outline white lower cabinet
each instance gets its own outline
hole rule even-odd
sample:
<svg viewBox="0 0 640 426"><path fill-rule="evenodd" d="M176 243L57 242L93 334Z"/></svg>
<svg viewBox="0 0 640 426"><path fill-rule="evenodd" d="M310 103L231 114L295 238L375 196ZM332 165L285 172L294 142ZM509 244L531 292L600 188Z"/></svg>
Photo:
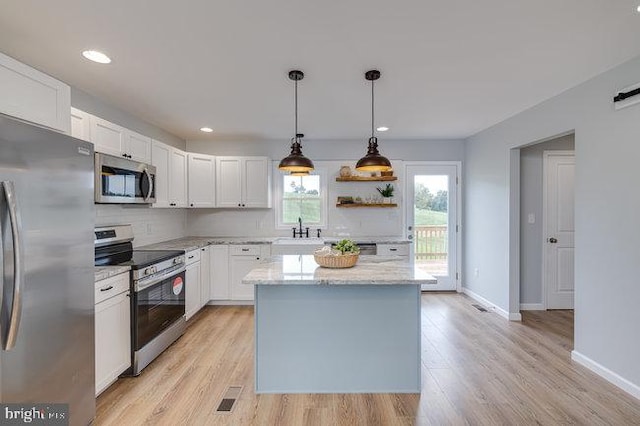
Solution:
<svg viewBox="0 0 640 426"><path fill-rule="evenodd" d="M200 292L200 299L199 308L201 308L209 302L210 298L211 263L210 250L210 246L207 246L200 249L200 255L201 253L200 261L201 269Z"/></svg>
<svg viewBox="0 0 640 426"><path fill-rule="evenodd" d="M242 279L258 264L259 264L264 256L268 256L269 245L232 245L230 249L230 292L231 300L245 301L254 299L254 287L251 285L242 284Z"/></svg>
<svg viewBox="0 0 640 426"><path fill-rule="evenodd" d="M229 262L229 245L211 245L210 250L211 263L210 272L210 300L216 301L229 300L231 295L229 281L229 271L230 267Z"/></svg>
<svg viewBox="0 0 640 426"><path fill-rule="evenodd" d="M96 386L95 390L96 396L104 390L117 379L120 374L131 366L131 349L130 316L131 310L129 288L129 272L96 282L95 287L95 380Z"/></svg>
<svg viewBox="0 0 640 426"><path fill-rule="evenodd" d="M201 273L200 250L198 249L186 253L186 268L185 279L186 283L185 292L185 302L186 320L189 320L201 307Z"/></svg>

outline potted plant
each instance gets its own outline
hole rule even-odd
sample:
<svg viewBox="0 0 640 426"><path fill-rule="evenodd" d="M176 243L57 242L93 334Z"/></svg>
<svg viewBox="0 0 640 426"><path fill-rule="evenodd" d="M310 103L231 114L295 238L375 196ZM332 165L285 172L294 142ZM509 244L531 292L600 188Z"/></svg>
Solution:
<svg viewBox="0 0 640 426"><path fill-rule="evenodd" d="M391 198L393 197L394 187L392 184L389 183L388 182L384 188L378 187L376 188L377 190L383 198L383 203L386 204L391 204Z"/></svg>

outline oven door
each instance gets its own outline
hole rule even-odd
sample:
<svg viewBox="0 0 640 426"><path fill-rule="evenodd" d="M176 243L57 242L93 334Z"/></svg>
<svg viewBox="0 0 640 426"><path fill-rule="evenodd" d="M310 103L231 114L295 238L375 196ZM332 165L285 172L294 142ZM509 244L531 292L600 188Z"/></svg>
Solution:
<svg viewBox="0 0 640 426"><path fill-rule="evenodd" d="M95 153L95 203L104 203L128 204L133 203L146 204L155 202L155 167L151 165L100 153Z"/></svg>
<svg viewBox="0 0 640 426"><path fill-rule="evenodd" d="M132 344L134 351L139 350L170 326L177 320L185 315L185 268L181 267L176 271L142 285L134 283L134 293L132 311Z"/></svg>

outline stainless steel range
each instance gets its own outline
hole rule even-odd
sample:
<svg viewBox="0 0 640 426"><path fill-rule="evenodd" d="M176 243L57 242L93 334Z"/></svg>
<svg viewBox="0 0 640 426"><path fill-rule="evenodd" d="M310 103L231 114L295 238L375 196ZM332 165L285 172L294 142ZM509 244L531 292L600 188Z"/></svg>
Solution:
<svg viewBox="0 0 640 426"><path fill-rule="evenodd" d="M131 304L132 368L124 374L137 376L152 361L184 333L186 327L185 316L185 265L184 252L172 250L163 251L132 250L133 233L130 224L95 228L95 266L114 265L125 265L131 267L131 294L133 295Z"/></svg>

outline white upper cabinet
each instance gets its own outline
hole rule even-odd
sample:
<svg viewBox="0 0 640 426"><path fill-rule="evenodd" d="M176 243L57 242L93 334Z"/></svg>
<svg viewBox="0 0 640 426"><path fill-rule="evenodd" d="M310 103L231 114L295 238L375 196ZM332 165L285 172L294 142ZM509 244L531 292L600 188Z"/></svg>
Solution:
<svg viewBox="0 0 640 426"><path fill-rule="evenodd" d="M271 171L269 158L264 157L216 157L216 207L235 208L271 208Z"/></svg>
<svg viewBox="0 0 640 426"><path fill-rule="evenodd" d="M189 207L198 208L211 208L216 207L215 200L215 157L203 154L189 153L188 156L188 201Z"/></svg>
<svg viewBox="0 0 640 426"><path fill-rule="evenodd" d="M125 136L125 150L130 159L149 164L151 161L151 152L152 140L148 137L126 129Z"/></svg>
<svg viewBox="0 0 640 426"><path fill-rule="evenodd" d="M152 142L151 138L144 136L116 124L95 116L90 116L91 130L90 130L92 142L94 143L96 151L116 156L119 156L146 163L150 163L151 159L151 150Z"/></svg>
<svg viewBox="0 0 640 426"><path fill-rule="evenodd" d="M155 140L152 140L152 165L156 167L155 186L156 201L153 205L153 207L169 207L169 163L171 147L165 144Z"/></svg>
<svg viewBox="0 0 640 426"><path fill-rule="evenodd" d="M0 112L68 134L70 133L71 120L70 115L70 86L9 57L0 52Z"/></svg>
<svg viewBox="0 0 640 426"><path fill-rule="evenodd" d="M91 142L90 127L90 114L72 107L71 110L71 136L80 139Z"/></svg>
<svg viewBox="0 0 640 426"><path fill-rule="evenodd" d="M169 205L172 207L187 207L187 153L178 149L172 147L171 149L169 175Z"/></svg>
<svg viewBox="0 0 640 426"><path fill-rule="evenodd" d="M187 207L187 155L185 152L155 140L152 140L152 149L151 162L156 168L155 186L156 200L152 207Z"/></svg>

